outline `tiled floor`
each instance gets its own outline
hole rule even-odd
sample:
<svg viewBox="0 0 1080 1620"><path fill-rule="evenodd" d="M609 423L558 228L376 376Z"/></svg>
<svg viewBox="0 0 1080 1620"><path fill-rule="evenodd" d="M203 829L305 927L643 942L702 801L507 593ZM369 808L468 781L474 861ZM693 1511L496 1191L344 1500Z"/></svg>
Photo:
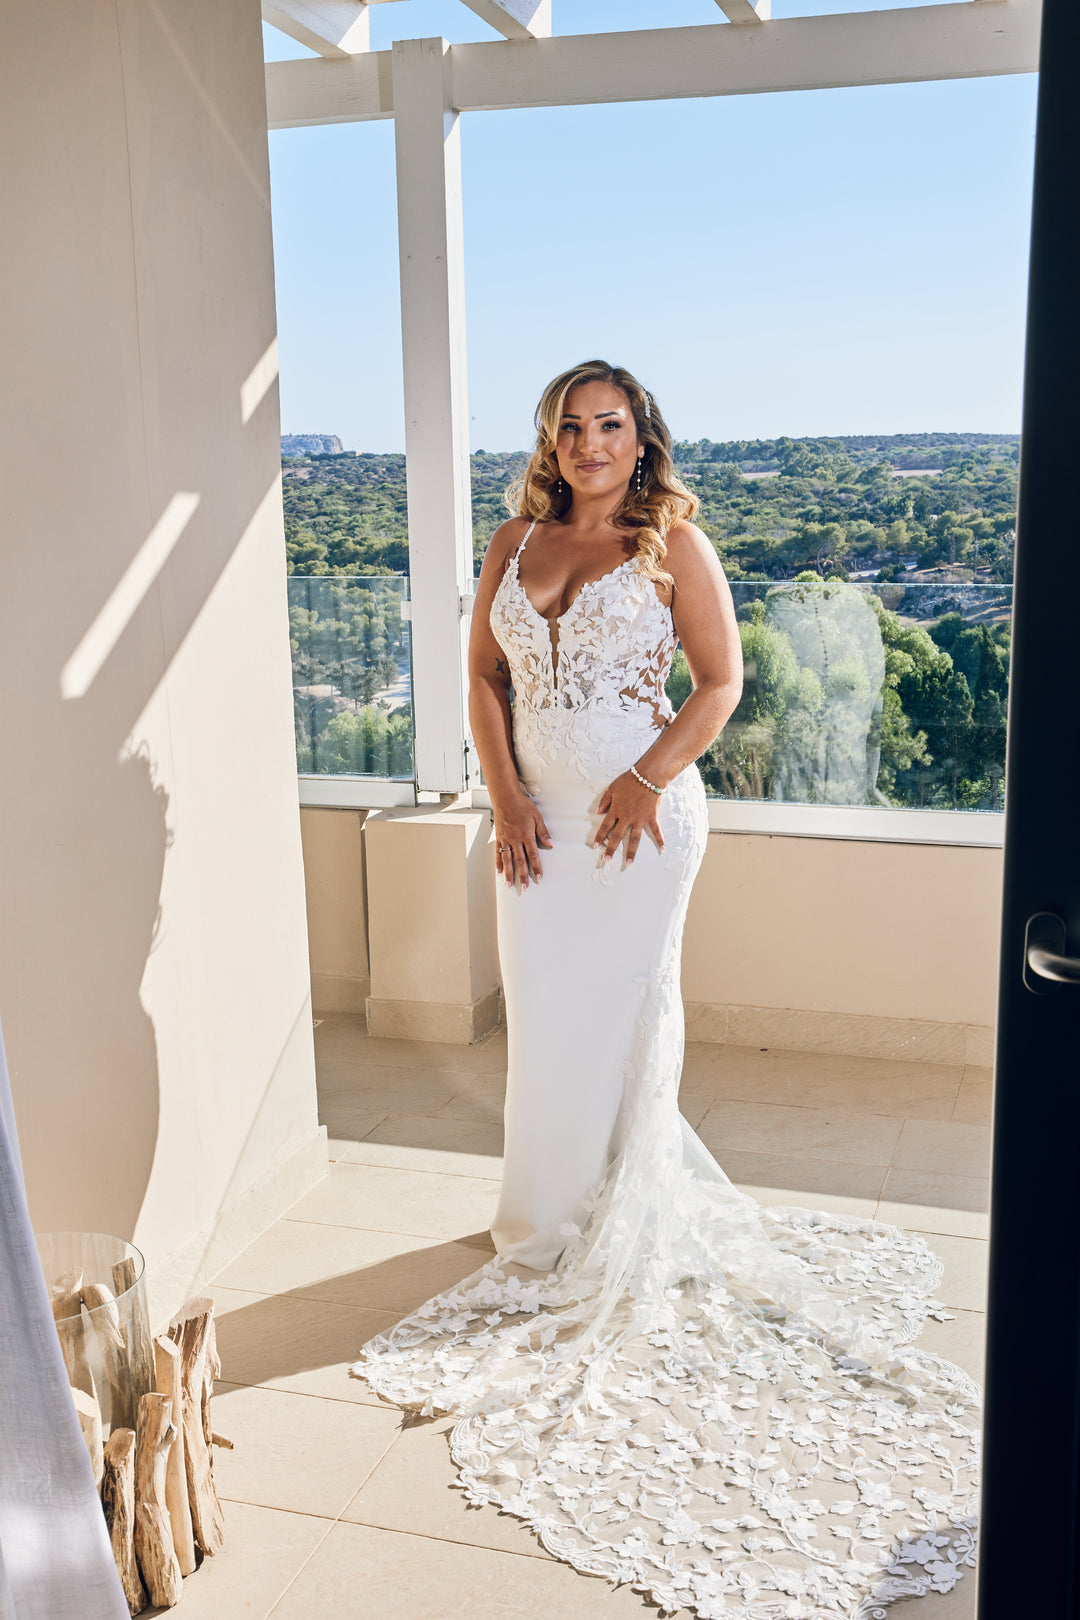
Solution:
<svg viewBox="0 0 1080 1620"><path fill-rule="evenodd" d="M638 1597L576 1573L548 1556L517 1520L468 1506L453 1487L443 1421L410 1425L346 1374L363 1340L483 1263L498 1185L505 1037L500 1032L475 1048L368 1039L358 1019L335 1014L315 1028L322 1114L335 1160L330 1175L227 1268L215 1286L224 1381L215 1409L215 1428L235 1441L235 1450L216 1452L218 1485L226 1503L227 1547L185 1583L184 1610L190 1620L362 1620L616 1620L656 1613ZM697 1045L688 1050L682 1100L684 1113L736 1182L766 1202L790 1202L873 1216L925 1232L946 1264L942 1296L955 1320L930 1324L922 1342L981 1376L990 1090L989 1071L794 1052ZM975 1584L968 1579L951 1594L894 1606L890 1620L971 1620Z"/></svg>

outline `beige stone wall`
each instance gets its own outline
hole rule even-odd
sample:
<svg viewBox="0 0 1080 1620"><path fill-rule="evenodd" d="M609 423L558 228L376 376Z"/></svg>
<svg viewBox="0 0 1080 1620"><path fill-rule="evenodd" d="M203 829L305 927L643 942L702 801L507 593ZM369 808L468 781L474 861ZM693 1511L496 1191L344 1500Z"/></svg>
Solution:
<svg viewBox="0 0 1080 1620"><path fill-rule="evenodd" d="M319 1014L341 1011L364 1013L370 986L363 829L367 811L308 807L301 810L301 819L313 1009Z"/></svg>
<svg viewBox="0 0 1080 1620"><path fill-rule="evenodd" d="M365 825L366 862L371 989L367 1007L369 1032L373 1035L469 1043L480 1038L501 1019L495 922L494 857L489 813L480 809L420 807L410 810L372 812Z"/></svg>
<svg viewBox="0 0 1080 1620"><path fill-rule="evenodd" d="M1000 914L1001 851L982 848L713 833L692 898L684 943L683 989L690 1035L699 1039L874 1054L925 1061L988 1063L994 1018ZM367 880L377 911L370 929L358 846L361 812L303 811L315 1006L330 1011L347 1004L342 985L353 986L356 1007L371 944L373 995L395 1006L400 1032L387 1023L384 1034L441 1028L441 1039L468 1039L467 1022L448 1009L474 1002L497 982L489 843L475 812L376 812L368 825Z"/></svg>
<svg viewBox="0 0 1080 1620"><path fill-rule="evenodd" d="M162 1308L313 1182L326 1159L316 1120L302 864L295 774L275 386L258 402L242 388L276 337L260 16L257 0L47 0L0 10L0 140L19 159L3 169L4 295L0 303L0 476L4 521L0 589L0 861L0 1013L11 1066L32 1214L38 1228L100 1228L135 1238L157 1274Z"/></svg>
<svg viewBox="0 0 1080 1620"><path fill-rule="evenodd" d="M683 986L687 1001L736 1003L977 1024L993 1022L1000 915L1001 851L981 848L714 833L692 897L685 938Z"/></svg>
<svg viewBox="0 0 1080 1620"><path fill-rule="evenodd" d="M739 1044L807 1045L947 1062L989 1062L987 1033L995 1020L1000 922L1001 850L982 848L714 833L691 900L684 945L683 989L692 1034ZM768 1016L792 1011L803 1017Z"/></svg>

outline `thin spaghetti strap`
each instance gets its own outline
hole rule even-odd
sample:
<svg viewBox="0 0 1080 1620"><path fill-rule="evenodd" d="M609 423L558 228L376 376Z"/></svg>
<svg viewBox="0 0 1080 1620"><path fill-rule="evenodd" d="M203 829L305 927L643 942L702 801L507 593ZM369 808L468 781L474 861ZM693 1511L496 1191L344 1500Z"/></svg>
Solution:
<svg viewBox="0 0 1080 1620"><path fill-rule="evenodd" d="M514 554L514 561L517 561L536 525L535 518L530 524L519 546Z"/></svg>

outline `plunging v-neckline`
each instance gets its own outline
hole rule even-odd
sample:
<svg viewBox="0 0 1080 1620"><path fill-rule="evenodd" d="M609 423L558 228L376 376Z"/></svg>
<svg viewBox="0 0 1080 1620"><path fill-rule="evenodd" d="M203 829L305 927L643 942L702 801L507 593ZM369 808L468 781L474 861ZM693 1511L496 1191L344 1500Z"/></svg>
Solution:
<svg viewBox="0 0 1080 1620"><path fill-rule="evenodd" d="M562 613L550 616L543 615L532 601L520 579L520 557L535 527L535 520L527 531L513 558L514 581L526 606L538 622L544 624L548 631L550 646L552 687L554 692L558 692L558 665L560 653L560 632L562 623L577 605L585 592L602 584L636 561L636 558L626 558L623 562L594 579L583 583Z"/></svg>
<svg viewBox="0 0 1080 1620"><path fill-rule="evenodd" d="M544 615L533 603L520 579L520 573L517 564L520 551L515 558L515 581L524 600L538 621L548 625L560 625L578 603L585 592L601 584L634 562L634 558L626 559L620 564L594 579L583 583L562 613L555 615Z"/></svg>

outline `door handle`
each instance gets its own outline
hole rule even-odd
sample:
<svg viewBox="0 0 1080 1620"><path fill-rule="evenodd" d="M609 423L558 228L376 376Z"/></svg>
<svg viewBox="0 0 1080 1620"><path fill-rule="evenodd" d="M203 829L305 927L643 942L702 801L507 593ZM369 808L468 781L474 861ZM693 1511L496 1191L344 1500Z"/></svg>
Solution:
<svg viewBox="0 0 1080 1620"><path fill-rule="evenodd" d="M1065 955L1066 931L1064 919L1052 912L1038 912L1029 917L1025 933L1023 980L1029 990L1037 994L1047 994L1067 984L1080 984L1080 957Z"/></svg>

